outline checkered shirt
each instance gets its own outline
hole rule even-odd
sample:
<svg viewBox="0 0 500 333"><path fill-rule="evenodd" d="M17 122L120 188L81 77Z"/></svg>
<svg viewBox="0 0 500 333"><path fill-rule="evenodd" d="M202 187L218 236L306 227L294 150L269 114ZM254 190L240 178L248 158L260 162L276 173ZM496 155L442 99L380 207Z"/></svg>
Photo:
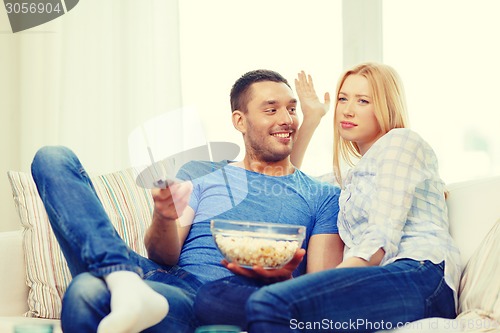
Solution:
<svg viewBox="0 0 500 333"><path fill-rule="evenodd" d="M408 129L393 129L378 140L348 173L343 181L344 185L340 198L340 210L338 218L339 233L346 245L345 258L355 256L368 260L380 247L386 251L380 265L386 265L398 259L409 258L416 260L429 260L436 264L445 261L445 281L454 291L456 302L461 270L460 254L450 235L446 202L444 196L446 184L439 178L437 157L431 147L416 133Z"/></svg>

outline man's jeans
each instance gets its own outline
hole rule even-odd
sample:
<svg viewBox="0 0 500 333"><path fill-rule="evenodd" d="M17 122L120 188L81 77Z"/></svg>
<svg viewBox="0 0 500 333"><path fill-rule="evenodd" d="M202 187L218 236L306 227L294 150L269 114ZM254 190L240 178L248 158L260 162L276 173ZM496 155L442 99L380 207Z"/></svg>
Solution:
<svg viewBox="0 0 500 333"><path fill-rule="evenodd" d="M419 261L403 259L388 265L363 268L342 268L304 275L298 278L264 287L252 294L247 304L247 318L250 333L271 332L275 333L294 332L369 332L394 328L422 318L434 317L455 318L455 309L453 292L443 280L444 263L437 264L427 261Z"/></svg>
<svg viewBox="0 0 500 333"><path fill-rule="evenodd" d="M201 284L195 277L179 267L162 266L133 252L120 237L112 225L102 205L86 172L73 152L64 147L44 147L37 152L32 164L32 174L49 217L52 228L66 259L73 278L64 296L61 316L64 333L77 332L96 332L98 324L110 311L110 295L102 277L114 271L123 270L137 272L152 289L165 296L170 306L169 313L163 321L144 332L194 332L195 322L193 310L194 297Z"/></svg>
<svg viewBox="0 0 500 333"><path fill-rule="evenodd" d="M228 325L237 326L246 332L247 326L245 310L246 304L251 295L260 288L268 284L252 279L237 275L234 275L204 284L198 291L195 301L194 309L199 324L204 325Z"/></svg>

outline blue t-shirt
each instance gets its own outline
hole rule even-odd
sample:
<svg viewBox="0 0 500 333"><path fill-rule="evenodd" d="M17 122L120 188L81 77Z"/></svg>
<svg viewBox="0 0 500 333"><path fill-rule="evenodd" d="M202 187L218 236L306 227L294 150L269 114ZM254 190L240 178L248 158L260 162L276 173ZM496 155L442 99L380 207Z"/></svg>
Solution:
<svg viewBox="0 0 500 333"><path fill-rule="evenodd" d="M210 220L215 218L232 220L274 222L306 226L306 236L302 247L306 249L311 235L338 233L337 224L339 188L327 183L318 181L298 170L289 175L276 177L250 171L228 164L228 161L220 162L192 161L183 166L177 175L179 179L193 181L193 191L189 204L195 213L194 220L181 252L179 266L197 276L201 281L206 282L222 278L233 274L219 263L224 259L217 249L210 231ZM306 272L306 257L294 273L294 277Z"/></svg>

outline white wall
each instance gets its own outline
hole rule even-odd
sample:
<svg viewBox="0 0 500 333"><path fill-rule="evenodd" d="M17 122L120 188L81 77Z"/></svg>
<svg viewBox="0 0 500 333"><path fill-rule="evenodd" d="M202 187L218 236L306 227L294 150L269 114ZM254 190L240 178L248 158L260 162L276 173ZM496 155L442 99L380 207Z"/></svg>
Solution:
<svg viewBox="0 0 500 333"><path fill-rule="evenodd" d="M234 81L246 71L258 68L269 68L279 71L292 82L302 68L313 75L318 93L333 92L339 75L343 68L357 62L371 60L388 62L402 74L407 90L413 127L430 140L442 161L445 181L466 180L460 177L486 176L500 173L500 144L497 133L500 111L495 103L498 72L496 61L500 56L494 48L500 26L495 16L500 2L492 0L443 0L438 3L428 0L252 0L182 0L177 7L177 1L152 0L148 2L136 0L85 0L59 19L21 33L11 34L5 10L0 8L0 197L1 230L18 228L6 175L7 170L29 171L30 162L38 147L47 144L65 144L76 150L89 170L95 172L109 172L129 165L126 141L131 130L143 121L180 105L196 107L202 119L208 141L233 141L242 144L240 135L233 129L230 121L229 90ZM313 139L303 166L304 171L315 175L331 171L333 112L329 112ZM487 137L490 143L488 156L470 150L471 135ZM386 11L392 6L392 15Z"/></svg>
<svg viewBox="0 0 500 333"><path fill-rule="evenodd" d="M464 181L481 177L500 175L500 137L498 128L500 123L500 105L497 101L500 72L498 62L500 51L496 42L500 28L498 17L500 10L500 2L496 0L430 0L414 1L384 0L383 36L384 42L384 61L392 65L400 72L406 87L411 125L416 130L433 146L439 158L441 175L446 182Z"/></svg>
<svg viewBox="0 0 500 333"><path fill-rule="evenodd" d="M18 91L19 81L17 76L18 60L14 52L6 52L6 50L14 50L18 47L18 43L16 39L6 38L6 34L0 33L0 71L1 75L0 84L0 215L1 213L0 231L5 230L10 230L18 227L9 183L5 171L19 168L19 156L17 152L17 135L20 124L20 120L17 112L19 105ZM5 19L0 19L0 31L7 31L10 27Z"/></svg>
<svg viewBox="0 0 500 333"><path fill-rule="evenodd" d="M197 108L203 120L209 141L223 141L228 140L242 144L241 134L232 127L229 100L229 92L233 83L247 71L262 68L276 70L288 79L293 88L298 71L304 70L313 75L317 91L322 97L325 91L334 92L337 78L342 68L342 39L341 0L313 0L309 1L295 0L263 0L245 1L223 0L212 1L200 0L180 1L181 62L183 102ZM323 121L311 143L301 169L313 174L317 175L332 171L332 134L333 112L330 112Z"/></svg>
<svg viewBox="0 0 500 333"><path fill-rule="evenodd" d="M2 218L0 230L18 227L6 174L7 170L29 171L31 161L36 151L43 145L66 145L76 152L89 172L94 173L112 172L130 165L127 142L129 133L144 121L158 114L177 108L181 105L177 0L126 1L120 0L83 0L70 12L46 24L15 34L11 33L6 12L0 7L0 106L1 119L0 130L3 139L0 143L2 157L0 167L0 211Z"/></svg>

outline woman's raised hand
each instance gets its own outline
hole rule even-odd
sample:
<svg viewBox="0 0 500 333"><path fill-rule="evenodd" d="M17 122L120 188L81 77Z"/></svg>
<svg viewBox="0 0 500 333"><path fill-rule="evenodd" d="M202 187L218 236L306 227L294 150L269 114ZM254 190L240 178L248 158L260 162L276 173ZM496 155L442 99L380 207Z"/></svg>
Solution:
<svg viewBox="0 0 500 333"><path fill-rule="evenodd" d="M304 118L311 118L318 121L329 111L331 102L330 95L327 91L324 96L324 102L321 102L315 90L313 82L311 75L306 75L305 71L301 71L298 76L295 80L295 86Z"/></svg>

